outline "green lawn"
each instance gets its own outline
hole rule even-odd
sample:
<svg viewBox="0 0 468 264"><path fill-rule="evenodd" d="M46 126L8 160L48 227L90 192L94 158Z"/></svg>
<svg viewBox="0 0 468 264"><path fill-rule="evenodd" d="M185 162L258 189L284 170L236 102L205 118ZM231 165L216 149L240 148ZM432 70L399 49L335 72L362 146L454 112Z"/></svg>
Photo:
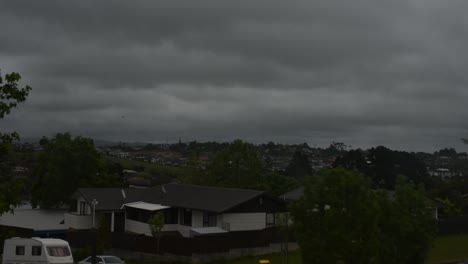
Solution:
<svg viewBox="0 0 468 264"><path fill-rule="evenodd" d="M124 169L134 169L135 166L140 166L144 167L144 172L148 174L161 174L173 177L175 178L184 176L188 174L189 172L187 168L166 165L147 163L149 162L137 161L125 159L110 158L114 162L119 162Z"/></svg>
<svg viewBox="0 0 468 264"><path fill-rule="evenodd" d="M468 257L468 234L463 235L440 236L436 239L432 248L429 253L427 264L436 264L453 261L461 261ZM280 254L271 254L264 256L253 256L230 260L222 260L209 263L212 264L258 264L260 259L265 259L270 260L271 264L277 264L281 263L280 259ZM302 264L299 251L295 251L289 253L289 264ZM130 261L130 263L136 263L141 264L142 262L137 261L135 262Z"/></svg>
<svg viewBox="0 0 468 264"><path fill-rule="evenodd" d="M264 259L266 260L270 260L270 264L277 264L282 263L280 254L270 254L272 255L262 256L257 256L245 257L237 259L232 260L218 261L212 262L209 264L258 264L260 260ZM302 264L299 251L295 251L289 253L288 263L291 264Z"/></svg>
<svg viewBox="0 0 468 264"><path fill-rule="evenodd" d="M433 264L446 262L453 261L458 261L463 260L468 257L468 234L460 235L442 236L437 238L434 242L433 247L429 253L428 262L429 264Z"/></svg>

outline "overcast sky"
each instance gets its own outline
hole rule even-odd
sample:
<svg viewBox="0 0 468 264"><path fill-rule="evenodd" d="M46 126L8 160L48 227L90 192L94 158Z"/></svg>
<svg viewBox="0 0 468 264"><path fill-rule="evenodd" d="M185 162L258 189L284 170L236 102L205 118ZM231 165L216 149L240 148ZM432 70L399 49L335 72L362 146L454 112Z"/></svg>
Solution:
<svg viewBox="0 0 468 264"><path fill-rule="evenodd" d="M74 135L120 141L174 142L180 138L184 141L229 141L238 138L253 142L308 143L312 146L327 146L334 140L362 148L383 145L393 149L421 151L433 151L445 147L453 147L460 151L468 150L459 139L468 136L468 15L468 0L450 0L334 1L330 0L284 1L265 0L207 1L81 1L0 1L0 68L3 74L14 71L22 73L23 83L34 87L27 101L0 122L0 131L16 130L24 137L51 136L58 132L70 131Z"/></svg>

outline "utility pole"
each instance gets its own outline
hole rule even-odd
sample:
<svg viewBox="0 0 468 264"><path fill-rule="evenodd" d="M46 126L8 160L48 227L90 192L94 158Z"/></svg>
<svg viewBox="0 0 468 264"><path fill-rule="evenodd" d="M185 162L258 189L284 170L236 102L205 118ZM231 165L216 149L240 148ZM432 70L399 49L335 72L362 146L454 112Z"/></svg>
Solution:
<svg viewBox="0 0 468 264"><path fill-rule="evenodd" d="M97 232L95 222L95 209L97 204L98 206L98 201L95 199L94 198L91 202L93 211L92 212L92 228L93 240L92 264L97 264Z"/></svg>

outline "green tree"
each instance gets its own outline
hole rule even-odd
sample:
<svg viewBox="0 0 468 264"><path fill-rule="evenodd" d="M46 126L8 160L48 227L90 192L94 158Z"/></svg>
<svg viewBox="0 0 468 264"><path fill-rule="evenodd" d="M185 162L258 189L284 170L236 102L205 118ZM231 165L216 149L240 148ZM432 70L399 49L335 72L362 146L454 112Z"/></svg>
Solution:
<svg viewBox="0 0 468 264"><path fill-rule="evenodd" d="M0 214L7 211L12 210L11 206L15 206L21 202L21 196L24 186L24 182L19 179L11 179L11 163L9 159L14 140L19 140L19 135L15 132L8 132L0 131ZM0 119L2 119L11 112L11 110L21 103L25 101L32 87L26 85L25 87L20 88L18 83L21 79L20 74L13 72L4 76L4 79L0 72Z"/></svg>
<svg viewBox="0 0 468 264"><path fill-rule="evenodd" d="M201 183L201 184L212 185L222 187L251 188L256 189L261 185L263 172L261 157L252 145L240 140L235 140L225 149L219 153L208 167L207 173Z"/></svg>
<svg viewBox="0 0 468 264"><path fill-rule="evenodd" d="M156 254L159 254L160 240L162 236L162 229L164 226L164 213L160 211L156 213L149 219L148 224L149 224L152 235L156 238L157 243L156 248Z"/></svg>
<svg viewBox="0 0 468 264"><path fill-rule="evenodd" d="M285 174L291 177L293 177L297 179L301 179L307 176L312 175L312 168L308 159L307 155L306 155L299 150L296 150L290 162L286 168Z"/></svg>
<svg viewBox="0 0 468 264"><path fill-rule="evenodd" d="M302 250L304 263L423 263L433 237L435 225L433 218L422 188L400 178L393 193L383 189L373 189L371 180L358 172L346 170L342 168L337 168L324 171L319 176L308 179L305 188L303 198L293 205L291 211L298 242Z"/></svg>
<svg viewBox="0 0 468 264"><path fill-rule="evenodd" d="M381 190L380 201L379 225L380 233L380 244L378 259L378 263L388 264L393 263L424 263L433 239L436 234L436 223L432 213L432 208L431 203L426 197L424 188L422 184L417 185L402 176L398 176L395 191L389 195L387 191Z"/></svg>
<svg viewBox="0 0 468 264"><path fill-rule="evenodd" d="M38 159L38 164L33 173L37 180L32 190L32 202L34 206L49 207L62 203L67 203L70 195L74 193L78 187L118 187L122 184L117 174L108 173L109 168L104 157L95 147L91 139L82 137L72 137L70 133L59 133L48 142Z"/></svg>
<svg viewBox="0 0 468 264"><path fill-rule="evenodd" d="M320 176L308 179L304 192L304 196L292 209L292 214L294 226L303 255L303 263L368 263L367 255L374 250L379 241L374 235L377 231L377 220L374 216L378 210L378 206L374 197L375 193L371 190L371 181L355 171L349 171L339 168L322 172Z"/></svg>

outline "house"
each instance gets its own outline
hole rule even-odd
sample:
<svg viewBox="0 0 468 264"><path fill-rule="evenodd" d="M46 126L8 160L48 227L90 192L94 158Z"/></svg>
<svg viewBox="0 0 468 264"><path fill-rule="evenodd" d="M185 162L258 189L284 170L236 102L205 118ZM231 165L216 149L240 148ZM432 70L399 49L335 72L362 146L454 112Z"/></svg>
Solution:
<svg viewBox="0 0 468 264"><path fill-rule="evenodd" d="M89 229L96 225L99 219L105 219L109 222L112 232L131 232L140 234L151 235L150 227L147 223L151 216L158 212L164 212L165 224L162 230L166 232L177 232L186 237L190 237L211 234L219 234L238 231L250 231L261 230L274 225L276 213L286 212L285 202L263 191L190 185L173 183L163 185L144 189L94 188L78 189L74 196L75 202L70 211L65 214L65 224L68 228L77 229Z"/></svg>
<svg viewBox="0 0 468 264"><path fill-rule="evenodd" d="M47 237L51 236L56 237L61 237L67 229L64 223L64 213L68 210L64 209L47 209L33 208L29 203L25 202L17 207L11 212L7 212L1 215L0 216L0 225L22 228L33 229L33 236Z"/></svg>
<svg viewBox="0 0 468 264"><path fill-rule="evenodd" d="M429 175L435 177L440 177L444 179L451 178L455 176L461 176L461 174L459 173L454 172L449 170L450 169L442 168L437 168L437 169L429 171Z"/></svg>

